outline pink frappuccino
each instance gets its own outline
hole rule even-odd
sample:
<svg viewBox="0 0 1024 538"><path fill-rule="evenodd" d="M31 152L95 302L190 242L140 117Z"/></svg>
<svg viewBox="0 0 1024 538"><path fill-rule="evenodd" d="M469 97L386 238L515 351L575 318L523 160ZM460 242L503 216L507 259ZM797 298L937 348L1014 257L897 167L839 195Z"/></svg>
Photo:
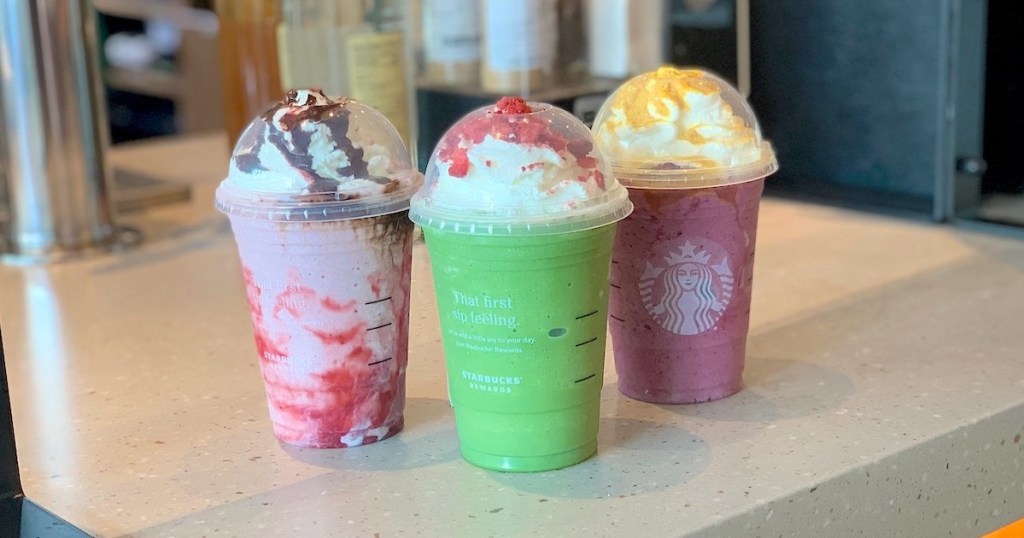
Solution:
<svg viewBox="0 0 1024 538"><path fill-rule="evenodd" d="M701 70L664 68L629 80L610 97L598 115L594 128L598 145L612 161L616 178L628 187L636 211L620 223L613 252L609 314L619 389L624 395L644 401L669 404L702 402L726 397L741 389L750 311L758 209L765 177L778 168L771 146L762 139L754 114L738 92L722 80Z"/></svg>
<svg viewBox="0 0 1024 538"><path fill-rule="evenodd" d="M217 207L229 215L239 251L263 378L275 434L281 442L302 447L352 447L385 439L402 429L408 347L408 308L411 274L412 225L408 218L408 198L421 182L396 131L377 111L351 100L332 100L315 91L293 91L286 100L253 122L242 136L233 155L229 176L217 190Z"/></svg>

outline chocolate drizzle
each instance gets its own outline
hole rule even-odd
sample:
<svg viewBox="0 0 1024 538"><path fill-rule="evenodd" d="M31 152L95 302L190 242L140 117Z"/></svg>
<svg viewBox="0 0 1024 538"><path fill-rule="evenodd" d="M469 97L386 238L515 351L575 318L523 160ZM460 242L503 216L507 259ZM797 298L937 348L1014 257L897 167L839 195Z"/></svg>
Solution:
<svg viewBox="0 0 1024 538"><path fill-rule="evenodd" d="M256 122L245 130L237 144L234 152L233 159L236 166L240 171L247 173L251 173L255 171L264 169L259 158L259 153L263 143L264 133L267 128L266 123L262 122Z"/></svg>
<svg viewBox="0 0 1024 538"><path fill-rule="evenodd" d="M245 132L236 149L234 157L237 168L244 173L267 169L259 158L262 143L270 143L276 148L288 164L300 172L308 184L308 192L313 193L332 193L338 191L339 181L322 175L315 169L311 145L315 130L314 125L320 125L326 129L330 142L348 157L348 166L332 170L337 176L367 179L385 185L393 181L387 178L370 178L363 148L356 148L349 135L351 111L347 106L350 100L344 98L335 100L328 98L318 90L291 90L283 101L266 111L258 122Z"/></svg>

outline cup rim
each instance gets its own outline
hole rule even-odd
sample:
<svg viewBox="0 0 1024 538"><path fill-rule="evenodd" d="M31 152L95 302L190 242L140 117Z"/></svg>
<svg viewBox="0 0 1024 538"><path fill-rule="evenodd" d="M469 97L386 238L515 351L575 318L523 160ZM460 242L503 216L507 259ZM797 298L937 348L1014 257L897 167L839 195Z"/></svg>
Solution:
<svg viewBox="0 0 1024 538"><path fill-rule="evenodd" d="M633 212L634 207L628 196L627 189L619 187L614 194L614 198L610 197L603 203L578 212L566 214L541 214L518 217L473 214L451 208L441 208L431 205L427 196L423 192L419 192L410 200L410 219L418 225L442 231L471 235L512 236L530 236L556 234L586 230L616 223L624 219Z"/></svg>
<svg viewBox="0 0 1024 538"><path fill-rule="evenodd" d="M336 221L378 216L408 210L411 196L419 187L421 180L390 193L361 198L308 201L301 200L297 194L265 193L245 190L232 186L225 179L217 188L215 194L215 208L228 215L282 222Z"/></svg>
<svg viewBox="0 0 1024 538"><path fill-rule="evenodd" d="M671 190L705 188L737 184L764 178L780 170L772 145L766 141L762 145L762 157L752 162L734 166L726 166L680 169L647 168L635 166L626 166L613 162L611 166L613 173L618 181L625 186L632 189Z"/></svg>

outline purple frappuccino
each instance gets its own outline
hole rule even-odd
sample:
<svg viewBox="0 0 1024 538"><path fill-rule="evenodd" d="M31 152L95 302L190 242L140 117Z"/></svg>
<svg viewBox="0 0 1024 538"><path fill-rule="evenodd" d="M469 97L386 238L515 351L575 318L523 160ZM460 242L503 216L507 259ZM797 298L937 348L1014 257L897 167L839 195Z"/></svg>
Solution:
<svg viewBox="0 0 1024 538"><path fill-rule="evenodd" d="M736 90L717 77L696 69L662 68L627 81L605 102L594 125L597 143L613 163L614 174L628 189L636 211L620 224L613 252L609 304L610 328L620 391L631 398L657 403L692 403L719 399L740 391L749 321L758 207L765 177L778 168L771 146L762 139L754 114Z"/></svg>

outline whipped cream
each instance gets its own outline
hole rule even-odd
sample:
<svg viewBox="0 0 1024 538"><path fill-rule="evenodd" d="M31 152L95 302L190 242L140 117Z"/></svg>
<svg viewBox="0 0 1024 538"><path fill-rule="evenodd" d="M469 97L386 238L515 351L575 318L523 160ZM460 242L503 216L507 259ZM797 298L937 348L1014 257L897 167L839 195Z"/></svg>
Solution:
<svg viewBox="0 0 1024 538"><path fill-rule="evenodd" d="M508 217L551 214L573 210L604 194L606 190L605 179L589 133L581 123L576 131L563 120L555 120L559 113L569 116L546 105L537 110L521 98L505 97L492 108L479 110L465 117L444 136L436 152L431 171L436 178L430 187L430 197L434 205L468 211Z"/></svg>
<svg viewBox="0 0 1024 538"><path fill-rule="evenodd" d="M623 85L611 98L608 115L596 128L596 141L614 163L670 163L686 168L695 168L735 166L758 161L762 156L760 136L756 129L737 113L723 95L721 86L702 71L662 68L657 71L636 77Z"/></svg>
<svg viewBox="0 0 1024 538"><path fill-rule="evenodd" d="M432 197L435 203L453 207L480 207L498 211L507 215L529 215L563 211L576 208L581 203L604 192L601 173L595 168L583 168L572 153L556 151L550 147L512 142L487 135L482 141L467 148L465 154L469 164L467 172L460 177L451 175L452 162L439 161L437 181Z"/></svg>
<svg viewBox="0 0 1024 538"><path fill-rule="evenodd" d="M388 146L378 143L372 134L358 125L359 119L353 112L355 102L347 99L330 99L318 90L292 90L283 101L252 122L242 135L233 152L226 183L236 188L258 193L297 194L338 194L343 199L367 197L394 191L403 183L413 181L415 175L406 170L396 170L394 156Z"/></svg>
<svg viewBox="0 0 1024 538"><path fill-rule="evenodd" d="M494 105L477 109L456 122L442 138L428 163L424 185L410 201L410 219L428 229L469 235L522 236L552 234L587 230L611 224L625 218L632 210L627 191L615 178L600 151L595 147L592 134L585 124L565 110L543 103L529 103L520 97L504 97Z"/></svg>

